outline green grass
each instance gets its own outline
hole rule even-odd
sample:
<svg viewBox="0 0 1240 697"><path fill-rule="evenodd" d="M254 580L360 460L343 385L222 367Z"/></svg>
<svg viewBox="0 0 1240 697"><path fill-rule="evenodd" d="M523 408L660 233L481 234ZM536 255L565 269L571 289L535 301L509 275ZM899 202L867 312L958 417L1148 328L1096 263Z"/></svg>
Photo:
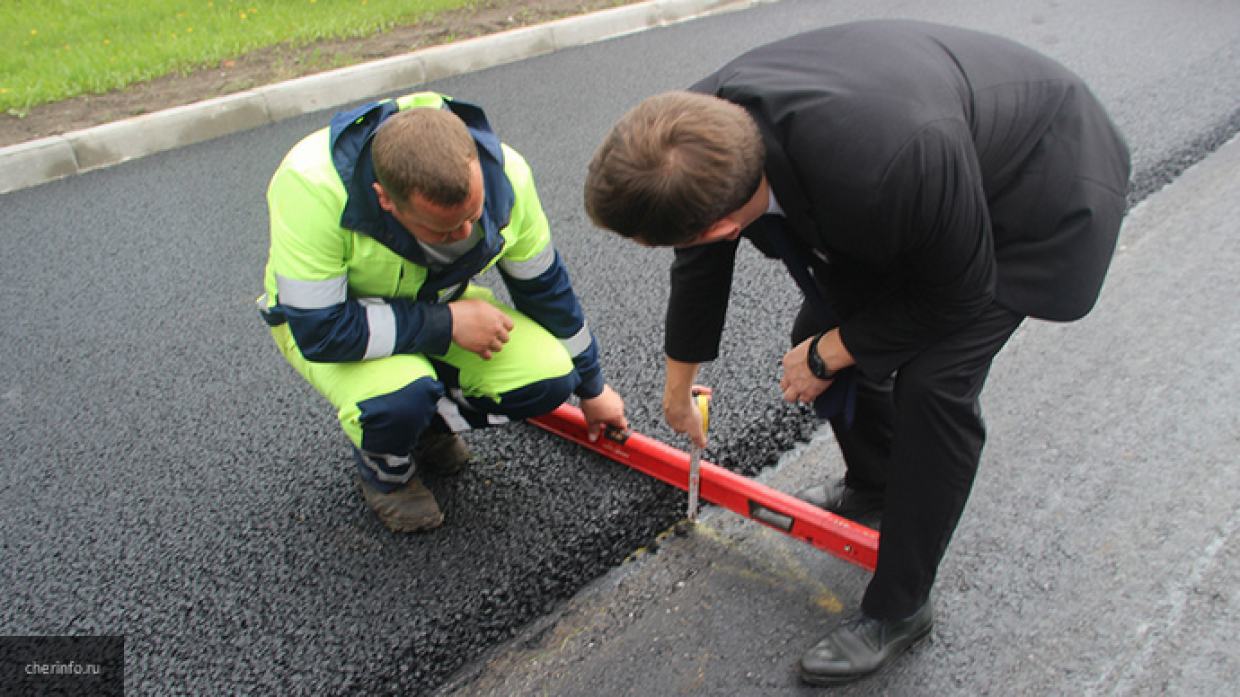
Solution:
<svg viewBox="0 0 1240 697"><path fill-rule="evenodd" d="M0 0L0 95L0 111L21 114L35 106L86 94L101 93L161 76L203 67L258 49L289 43L299 46L323 38L351 38L373 33L437 12L480 4L486 0Z"/></svg>

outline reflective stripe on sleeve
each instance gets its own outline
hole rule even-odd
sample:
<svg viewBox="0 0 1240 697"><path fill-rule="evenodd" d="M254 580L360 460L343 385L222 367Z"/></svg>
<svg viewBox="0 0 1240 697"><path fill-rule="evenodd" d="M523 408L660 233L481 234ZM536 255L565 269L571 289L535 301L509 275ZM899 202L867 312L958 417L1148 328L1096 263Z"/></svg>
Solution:
<svg viewBox="0 0 1240 697"><path fill-rule="evenodd" d="M362 360L367 360L389 356L393 354L396 340L396 320L395 313L391 306L382 300L373 298L359 299L365 309L369 331L369 338L366 350Z"/></svg>
<svg viewBox="0 0 1240 697"><path fill-rule="evenodd" d="M592 336L588 326L584 324L580 331L570 338L565 339L561 339L561 342L571 356L575 357L589 349L592 343Z"/></svg>
<svg viewBox="0 0 1240 697"><path fill-rule="evenodd" d="M347 290L347 276L343 275L336 278L318 281L292 279L276 274L278 302L289 307L305 310L328 308L346 301L348 297Z"/></svg>
<svg viewBox="0 0 1240 697"><path fill-rule="evenodd" d="M555 249L551 244L547 244L542 251L530 259L522 261L502 260L498 263L506 274L517 280L532 280L538 277L551 268L555 261L556 255Z"/></svg>

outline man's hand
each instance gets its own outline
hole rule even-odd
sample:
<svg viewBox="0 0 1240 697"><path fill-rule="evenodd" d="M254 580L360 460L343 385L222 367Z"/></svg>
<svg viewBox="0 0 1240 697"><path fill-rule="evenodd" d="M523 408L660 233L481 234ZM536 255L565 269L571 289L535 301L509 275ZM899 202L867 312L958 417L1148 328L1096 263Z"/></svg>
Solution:
<svg viewBox="0 0 1240 697"><path fill-rule="evenodd" d="M697 405L694 394L711 394L711 388L694 384L701 364L684 362L667 357L664 393L663 398L663 409L665 420L677 434L686 434L695 445L705 448L707 441L702 422L701 412Z"/></svg>
<svg viewBox="0 0 1240 697"><path fill-rule="evenodd" d="M591 442L597 441L605 427L612 426L624 430L628 428L628 423L624 413L624 403L620 396L606 384L601 394L593 398L580 400L580 405L588 426L588 437Z"/></svg>
<svg viewBox="0 0 1240 697"><path fill-rule="evenodd" d="M663 405L665 419L675 432L679 434L686 434L694 444L700 447L706 447L707 439L702 418L702 412L694 395L710 395L712 391L710 387L695 384L688 390L679 390L672 392L665 390Z"/></svg>
<svg viewBox="0 0 1240 697"><path fill-rule="evenodd" d="M831 380L820 380L813 375L809 369L807 360L809 347L813 337L801 343L785 354L782 360L784 371L780 384L783 398L786 402L796 402L811 403L832 384Z"/></svg>
<svg viewBox="0 0 1240 697"><path fill-rule="evenodd" d="M513 321L502 311L484 300L473 298L451 302L448 306L452 317L452 341L462 348L475 353L485 360L489 360L493 354L501 350L509 338L509 333L514 327Z"/></svg>
<svg viewBox="0 0 1240 697"><path fill-rule="evenodd" d="M809 368L807 359L810 345L813 341L812 337L802 342L785 354L782 360L784 371L780 384L784 401L811 403L831 386L833 380L821 380L815 377ZM855 364L855 359L841 341L839 329L833 329L823 335L818 344L818 351L829 371L836 372Z"/></svg>

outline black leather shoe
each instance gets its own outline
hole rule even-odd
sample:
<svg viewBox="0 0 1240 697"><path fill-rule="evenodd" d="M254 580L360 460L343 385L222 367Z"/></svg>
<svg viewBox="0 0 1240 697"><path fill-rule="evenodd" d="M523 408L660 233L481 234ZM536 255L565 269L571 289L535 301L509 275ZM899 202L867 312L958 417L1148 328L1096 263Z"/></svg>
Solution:
<svg viewBox="0 0 1240 697"><path fill-rule="evenodd" d="M884 503L884 492L849 488L842 477L836 481L808 488L796 494L797 498L835 514L876 530L880 530Z"/></svg>
<svg viewBox="0 0 1240 697"><path fill-rule="evenodd" d="M904 652L930 633L933 623L933 608L928 600L923 607L907 618L900 620L879 620L868 617L860 612L841 624L803 655L800 666L801 679L811 685L828 686L846 683L874 674L888 665Z"/></svg>

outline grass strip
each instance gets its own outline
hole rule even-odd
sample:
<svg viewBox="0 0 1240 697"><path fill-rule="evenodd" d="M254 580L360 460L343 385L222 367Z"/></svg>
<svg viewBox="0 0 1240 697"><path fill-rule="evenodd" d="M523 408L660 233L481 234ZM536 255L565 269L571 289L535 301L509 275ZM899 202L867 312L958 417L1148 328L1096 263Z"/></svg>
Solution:
<svg viewBox="0 0 1240 697"><path fill-rule="evenodd" d="M434 13L483 4L487 0L4 0L0 5L0 56L0 110L20 117L32 107L87 94L98 94L169 74L184 73L256 50L287 43L297 47L322 39L357 38L415 22Z"/></svg>

